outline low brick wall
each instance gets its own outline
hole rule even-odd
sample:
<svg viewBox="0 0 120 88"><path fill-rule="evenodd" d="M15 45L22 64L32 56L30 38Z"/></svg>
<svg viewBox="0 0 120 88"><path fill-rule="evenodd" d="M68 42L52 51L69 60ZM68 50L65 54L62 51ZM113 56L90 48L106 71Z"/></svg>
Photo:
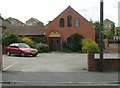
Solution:
<svg viewBox="0 0 120 88"><path fill-rule="evenodd" d="M103 71L118 71L119 70L120 72L120 58L104 58L103 61ZM100 59L96 58L94 58L94 53L91 51L89 51L88 54L88 71L99 71L100 65Z"/></svg>
<svg viewBox="0 0 120 88"><path fill-rule="evenodd" d="M120 53L120 48L115 48L107 47L106 50L107 50Z"/></svg>
<svg viewBox="0 0 120 88"><path fill-rule="evenodd" d="M104 48L107 50L120 53L120 49L119 46L120 48L119 43L120 42L110 43L108 39L104 39ZM118 47L110 47L109 44L118 44Z"/></svg>

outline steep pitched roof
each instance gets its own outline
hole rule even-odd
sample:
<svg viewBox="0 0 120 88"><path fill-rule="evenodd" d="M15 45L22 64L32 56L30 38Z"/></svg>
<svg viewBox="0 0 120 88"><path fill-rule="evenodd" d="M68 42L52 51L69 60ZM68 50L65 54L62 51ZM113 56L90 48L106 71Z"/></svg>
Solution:
<svg viewBox="0 0 120 88"><path fill-rule="evenodd" d="M104 23L109 22L113 24L114 24L114 22L108 19L106 19L105 18Z"/></svg>
<svg viewBox="0 0 120 88"><path fill-rule="evenodd" d="M50 24L56 19L67 10L71 10L78 14L80 16L85 20L90 23L88 20L81 15L75 10L70 6L68 6L65 10L58 15L54 20L53 18L53 21L52 21L45 26L48 26Z"/></svg>
<svg viewBox="0 0 120 88"><path fill-rule="evenodd" d="M2 26L6 28L7 29L16 29L16 26L14 26L7 21L3 20L2 21Z"/></svg>
<svg viewBox="0 0 120 88"><path fill-rule="evenodd" d="M12 21L21 22L19 23L25 24L23 22L17 19L10 17L6 19L5 20L9 22Z"/></svg>
<svg viewBox="0 0 120 88"><path fill-rule="evenodd" d="M28 22L32 20L36 21L37 22L41 22L35 18L31 18L25 22Z"/></svg>

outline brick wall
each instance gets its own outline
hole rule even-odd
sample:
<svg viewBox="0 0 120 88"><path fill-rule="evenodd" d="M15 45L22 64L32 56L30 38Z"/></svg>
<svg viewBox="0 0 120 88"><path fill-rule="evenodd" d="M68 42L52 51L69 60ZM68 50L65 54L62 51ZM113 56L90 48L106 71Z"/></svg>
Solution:
<svg viewBox="0 0 120 88"><path fill-rule="evenodd" d="M109 47L105 49L107 49L107 50L120 53L120 49L118 48L113 48Z"/></svg>
<svg viewBox="0 0 120 88"><path fill-rule="evenodd" d="M118 44L118 47L114 48L116 47L109 47L109 43L110 44L108 39L104 39L104 48L107 50L120 53L119 44L120 43L115 43Z"/></svg>
<svg viewBox="0 0 120 88"><path fill-rule="evenodd" d="M88 23L90 22L88 21L82 16L70 7L69 7L66 9L52 21L47 27L45 31L45 35L49 41L49 34L54 31L56 31L61 35L61 39L62 41L66 41L67 39L67 38L76 33L81 34L84 38L89 39L91 39L95 41L95 29L92 24ZM72 16L72 27L67 27L67 16L70 15ZM75 18L78 18L80 21L80 25L79 27L75 27L74 21L75 23ZM65 23L65 27L60 27L60 19L63 18L64 18L65 22L64 25Z"/></svg>
<svg viewBox="0 0 120 88"><path fill-rule="evenodd" d="M103 61L103 71L116 71L120 70L120 58L104 58ZM99 59L98 58L94 58L94 53L91 51L89 51L88 54L88 71L99 71L100 64L99 63Z"/></svg>

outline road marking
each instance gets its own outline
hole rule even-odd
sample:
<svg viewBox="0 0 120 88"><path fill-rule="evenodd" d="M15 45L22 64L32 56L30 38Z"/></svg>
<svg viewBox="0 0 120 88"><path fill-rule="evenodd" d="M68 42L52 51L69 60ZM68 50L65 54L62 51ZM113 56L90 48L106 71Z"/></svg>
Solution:
<svg viewBox="0 0 120 88"><path fill-rule="evenodd" d="M7 67L2 70L6 70L11 67L18 63L17 61L16 63L14 63Z"/></svg>

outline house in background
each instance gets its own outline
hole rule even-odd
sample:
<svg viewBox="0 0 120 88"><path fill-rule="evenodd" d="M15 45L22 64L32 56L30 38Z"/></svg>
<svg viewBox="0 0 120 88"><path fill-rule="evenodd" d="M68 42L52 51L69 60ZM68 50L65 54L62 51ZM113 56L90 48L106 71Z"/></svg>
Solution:
<svg viewBox="0 0 120 88"><path fill-rule="evenodd" d="M104 31L105 32L109 33L114 25L115 23L108 19L106 19L103 21L103 25ZM114 28L114 30L115 30L115 29Z"/></svg>
<svg viewBox="0 0 120 88"><path fill-rule="evenodd" d="M13 18L9 17L11 18L4 20L1 16L0 20L1 18L2 20L1 26L3 30L6 30L11 29L11 31L15 32L18 36L23 37L28 37L38 42L41 41L39 40L45 36L44 34L44 31L45 27L43 26L38 25L34 26L27 26L23 23L22 23L18 20L14 19L16 18ZM22 25L17 25L17 23L21 24Z"/></svg>
<svg viewBox="0 0 120 88"><path fill-rule="evenodd" d="M36 26L24 26L22 27L23 26L19 27L18 28L13 30L17 35L23 38L26 37L33 39L35 41L39 42L39 40L45 36L44 34L44 30L45 28L44 27Z"/></svg>
<svg viewBox="0 0 120 88"><path fill-rule="evenodd" d="M39 26L37 25L41 26L44 26L44 24L40 21L34 18L30 18L27 22L26 20L26 25L29 26Z"/></svg>
<svg viewBox="0 0 120 88"><path fill-rule="evenodd" d="M1 22L2 26L2 30L11 29L17 29L15 28L19 27L21 26L17 26L12 24L8 21L6 19L2 19L2 24ZM22 24L22 26L23 26L23 25Z"/></svg>
<svg viewBox="0 0 120 88"><path fill-rule="evenodd" d="M113 37L115 38L113 39L120 40L120 27L116 27L115 35L117 35Z"/></svg>
<svg viewBox="0 0 120 88"><path fill-rule="evenodd" d="M116 27L116 32L117 36L120 36L120 27Z"/></svg>
<svg viewBox="0 0 120 88"><path fill-rule="evenodd" d="M49 45L49 50L54 51L60 51L61 49L62 43L63 41L67 41L71 35L75 34L77 33L81 35L85 38L87 39L91 39L95 41L95 29L92 24L88 21L82 16L72 8L70 6L64 10L61 14L57 16L54 20L49 23L45 29L45 36L47 37L47 41Z"/></svg>
<svg viewBox="0 0 120 88"><path fill-rule="evenodd" d="M24 26L25 24L17 19L9 17L10 18L5 19L7 20L4 20L8 22L14 26Z"/></svg>

